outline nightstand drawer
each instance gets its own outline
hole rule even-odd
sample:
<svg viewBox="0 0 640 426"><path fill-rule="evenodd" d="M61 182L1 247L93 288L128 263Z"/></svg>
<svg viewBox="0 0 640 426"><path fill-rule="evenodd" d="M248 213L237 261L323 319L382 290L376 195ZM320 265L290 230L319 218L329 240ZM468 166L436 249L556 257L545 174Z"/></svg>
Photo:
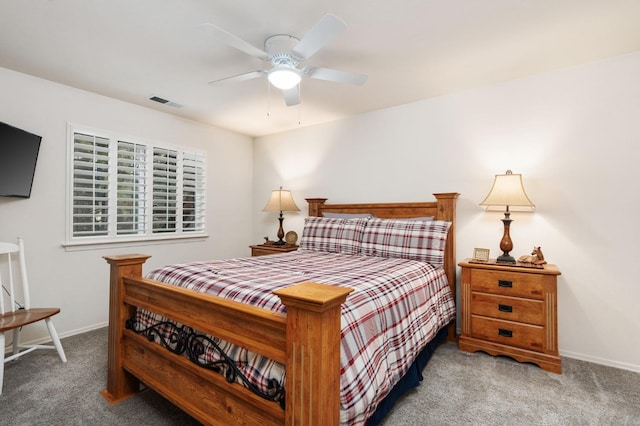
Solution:
<svg viewBox="0 0 640 426"><path fill-rule="evenodd" d="M471 337L539 352L543 351L544 328L539 326L522 324L513 322L474 316L472 314L471 321Z"/></svg>
<svg viewBox="0 0 640 426"><path fill-rule="evenodd" d="M522 297L538 299L543 299L543 293L544 279L543 275L502 271L495 271L479 269L472 269L470 272L471 289L472 291L496 294L515 297Z"/></svg>
<svg viewBox="0 0 640 426"><path fill-rule="evenodd" d="M251 250L251 257L277 254L290 252L298 250L298 245L286 244L282 245L272 244L263 244L259 245L254 245L250 246Z"/></svg>
<svg viewBox="0 0 640 426"><path fill-rule="evenodd" d="M279 253L281 253L273 250L271 250L260 248L252 248L252 256L258 256L271 255Z"/></svg>
<svg viewBox="0 0 640 426"><path fill-rule="evenodd" d="M516 298L474 292L472 293L471 312L473 315L477 315L520 322L529 324L544 325L544 309L543 302L539 300Z"/></svg>

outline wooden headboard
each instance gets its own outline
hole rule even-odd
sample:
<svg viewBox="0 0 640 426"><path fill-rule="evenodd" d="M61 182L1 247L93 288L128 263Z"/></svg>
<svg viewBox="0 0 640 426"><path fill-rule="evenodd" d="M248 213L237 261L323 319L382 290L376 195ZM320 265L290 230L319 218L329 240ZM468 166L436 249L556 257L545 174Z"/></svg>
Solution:
<svg viewBox="0 0 640 426"><path fill-rule="evenodd" d="M455 299L456 291L456 264L455 255L456 251L455 242L455 232L456 200L459 195L458 193L433 193L437 201L425 202L391 203L367 203L345 204L326 204L327 198L307 198L309 212L309 216L321 217L323 212L340 213L369 213L380 218L401 218L433 216L437 220L445 220L451 222L451 227L448 234L445 252L444 267L451 290ZM449 330L449 339L455 339L455 323Z"/></svg>

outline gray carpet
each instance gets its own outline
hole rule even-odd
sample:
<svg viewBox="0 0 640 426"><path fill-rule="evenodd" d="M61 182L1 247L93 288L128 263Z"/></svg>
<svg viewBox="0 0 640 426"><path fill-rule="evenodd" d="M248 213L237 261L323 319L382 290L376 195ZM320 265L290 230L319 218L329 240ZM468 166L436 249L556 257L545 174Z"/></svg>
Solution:
<svg viewBox="0 0 640 426"><path fill-rule="evenodd" d="M458 351L455 345L447 344L440 346L425 371L425 383L402 398L382 426L414 425L640 425L640 374L570 359L563 359L564 373L560 375L545 372L533 365L517 363L508 358L488 356L482 353L468 354ZM3 393L0 397L0 425L198 425L195 421L152 391L146 390L116 405L108 405L99 394L106 384L106 359L107 339L106 328L61 340L68 358L68 364L62 364L54 351L38 351L5 365L5 381Z"/></svg>
<svg viewBox="0 0 640 426"><path fill-rule="evenodd" d="M455 345L448 344L439 347L431 361L424 370L425 381L417 388L405 395L385 421L383 426L406 425L622 425L640 425L640 374L563 357L563 374L548 373L531 364L520 364L507 357L492 357L481 352L472 354L459 351Z"/></svg>

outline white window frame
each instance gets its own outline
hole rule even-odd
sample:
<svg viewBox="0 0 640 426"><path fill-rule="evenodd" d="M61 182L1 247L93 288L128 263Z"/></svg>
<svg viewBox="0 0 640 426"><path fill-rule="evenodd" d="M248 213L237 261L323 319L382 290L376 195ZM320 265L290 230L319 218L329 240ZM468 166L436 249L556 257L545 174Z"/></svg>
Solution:
<svg viewBox="0 0 640 426"><path fill-rule="evenodd" d="M67 145L66 240L63 246L75 246L169 240L199 238L207 237L206 226L206 183L207 163L206 152L188 147L137 138L69 123L67 127ZM76 174L75 151L75 134L82 134L108 142L108 204L105 215L99 216L96 208L91 208L94 221L87 224L88 229L92 223L98 222L105 230L102 235L88 231L87 235L81 235L74 220L82 215L75 208L74 203L81 198L74 191L74 184L79 183ZM127 167L120 167L120 176L118 170L118 143L132 144L140 148L144 147L145 153L137 156L140 172L129 186L139 197L132 206L133 212L126 212L120 215L120 228L118 224L119 204L118 196L133 193L124 189L118 192L118 176L125 179L130 175L123 175L125 169L133 170ZM176 161L175 170L171 170L168 176L171 186L171 198L166 209L160 207L154 213L154 192L158 197L158 188L154 186L154 151L170 152ZM154 231L154 220L160 212L165 219L163 232ZM87 172L88 179L92 179L91 173ZM103 217L106 217L107 226L104 225ZM132 227L126 227L130 222Z"/></svg>

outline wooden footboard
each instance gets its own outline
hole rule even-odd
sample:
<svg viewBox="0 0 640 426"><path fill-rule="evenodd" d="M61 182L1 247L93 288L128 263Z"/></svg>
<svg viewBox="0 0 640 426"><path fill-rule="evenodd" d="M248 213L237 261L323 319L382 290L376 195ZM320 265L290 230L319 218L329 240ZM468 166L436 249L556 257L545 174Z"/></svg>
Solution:
<svg viewBox="0 0 640 426"><path fill-rule="evenodd" d="M305 425L310 424L339 425L340 365L340 306L345 300L351 289L308 282L275 291L287 308L287 316L266 310L142 278L142 265L150 257L145 255L105 256L111 267L107 388L101 393L109 402L117 402L139 391L141 382L149 386L205 424L264 425ZM223 375L200 368L184 357L173 353L126 328L125 322L134 316L136 307L148 309L205 333L218 337L285 364L287 396L284 412L276 402L264 400L241 385L228 383Z"/></svg>

